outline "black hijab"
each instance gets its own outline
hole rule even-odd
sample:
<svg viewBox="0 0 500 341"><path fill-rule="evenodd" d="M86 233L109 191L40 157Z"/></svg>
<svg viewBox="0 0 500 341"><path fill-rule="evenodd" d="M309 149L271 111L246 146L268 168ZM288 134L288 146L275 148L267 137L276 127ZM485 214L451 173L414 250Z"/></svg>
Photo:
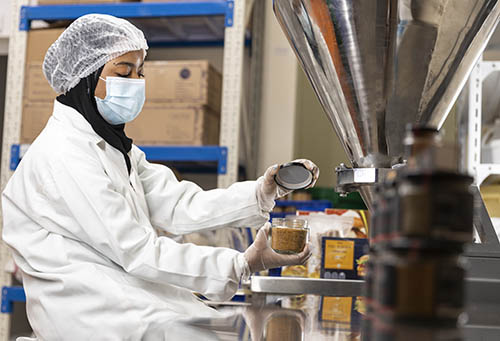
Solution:
<svg viewBox="0 0 500 341"><path fill-rule="evenodd" d="M132 140L126 136L124 130L125 124L116 125L112 125L105 121L98 111L95 99L95 89L104 66L85 78L81 79L79 83L65 94L57 97L57 101L63 104L71 107L79 112L89 123L95 132L109 144L120 151L123 155L125 160L128 172L130 175L131 164L130 159L127 153L131 150Z"/></svg>

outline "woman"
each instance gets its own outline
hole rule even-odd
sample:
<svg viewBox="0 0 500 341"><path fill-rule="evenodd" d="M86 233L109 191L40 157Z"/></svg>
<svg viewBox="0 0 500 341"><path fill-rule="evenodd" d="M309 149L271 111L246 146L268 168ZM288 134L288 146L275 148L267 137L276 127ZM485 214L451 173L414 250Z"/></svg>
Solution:
<svg viewBox="0 0 500 341"><path fill-rule="evenodd" d="M260 226L267 221L279 190L272 179L277 167L270 167L258 181L237 183L226 189L203 191L193 183L177 180L168 167L148 163L143 154L124 133L124 124L134 119L141 111L145 98L144 82L142 72L147 45L142 32L127 21L104 15L87 15L75 21L48 50L43 65L44 73L50 84L60 95L55 102L53 115L40 135L33 143L3 192L4 231L3 238L12 249L15 260L21 269L26 293L28 318L37 337L43 340L124 340L158 339L158 332L167 322L186 316L211 316L217 313L197 299L191 292L199 292L210 298L224 300L234 295L240 281L252 272L282 265L303 263L309 255L308 247L300 255L286 256L275 254L266 243L268 225L259 231L255 241L244 254L231 249L179 244L166 237L158 237L154 228L160 228L172 234L181 234L225 227ZM310 161L302 161L309 168L318 174L317 168Z"/></svg>

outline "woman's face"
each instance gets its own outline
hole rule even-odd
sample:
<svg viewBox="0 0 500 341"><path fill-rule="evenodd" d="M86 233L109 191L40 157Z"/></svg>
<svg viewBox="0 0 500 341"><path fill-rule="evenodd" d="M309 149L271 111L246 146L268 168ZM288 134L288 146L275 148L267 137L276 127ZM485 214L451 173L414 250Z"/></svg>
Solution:
<svg viewBox="0 0 500 341"><path fill-rule="evenodd" d="M144 65L144 52L141 50L129 52L106 63L100 77L104 79L107 77L119 77L139 79L144 77L143 71ZM103 100L106 96L106 83L101 79L99 79L95 90L95 95Z"/></svg>

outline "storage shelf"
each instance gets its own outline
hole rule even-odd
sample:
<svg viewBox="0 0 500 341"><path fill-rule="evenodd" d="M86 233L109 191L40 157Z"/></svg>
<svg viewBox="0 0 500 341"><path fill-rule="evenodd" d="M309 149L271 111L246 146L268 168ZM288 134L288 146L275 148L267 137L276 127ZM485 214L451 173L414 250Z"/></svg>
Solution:
<svg viewBox="0 0 500 341"><path fill-rule="evenodd" d="M467 156L467 169L469 173L475 177L475 182L479 187L488 177L493 176L498 179L500 176L500 164L490 164L482 163L482 142L483 138L482 119L483 103L482 105L483 93L483 81L492 74L500 71L500 65L499 61L487 61L479 60L477 64L472 71L468 83L468 113L467 120L463 120L463 124L467 124L467 128L462 130L467 131L467 143L463 143L463 149L462 153Z"/></svg>
<svg viewBox="0 0 500 341"><path fill-rule="evenodd" d="M277 200L275 206L278 207L294 206L297 207L309 207L328 208L332 208L332 203L328 200L308 200L304 201L288 200Z"/></svg>
<svg viewBox="0 0 500 341"><path fill-rule="evenodd" d="M89 13L95 13L108 14L129 19L135 25L144 32L146 38L151 47L158 47L223 46L225 28L233 25L234 0L208 0L197 2L139 3L88 4L64 5L26 6L21 7L21 16L19 28L22 32L31 29L31 22L35 20L53 21L64 20L72 20ZM250 40L250 35L246 34L246 45Z"/></svg>
<svg viewBox="0 0 500 341"><path fill-rule="evenodd" d="M275 207L286 207L290 206L296 208L296 210L312 211L323 211L328 208L332 208L332 203L328 200L314 200L304 201L282 200L277 200ZM270 218L284 218L289 215L295 215L295 212L270 212Z"/></svg>
<svg viewBox="0 0 500 341"><path fill-rule="evenodd" d="M218 174L226 174L227 154L227 148L218 146L142 146L138 146L146 155L146 160L151 161L213 161L218 163Z"/></svg>
<svg viewBox="0 0 500 341"><path fill-rule="evenodd" d="M26 298L24 290L22 286L5 286L2 289L1 313L13 313L13 302L25 302Z"/></svg>
<svg viewBox="0 0 500 341"><path fill-rule="evenodd" d="M27 0L11 0L15 10L12 14L13 25L17 28L12 30L9 43L9 70L7 74L6 108L4 121L3 142L4 147L11 147L11 155L7 152L2 154L1 173L1 184L4 189L13 171L17 166L27 146L20 144L19 133L21 128L24 73L19 71L25 69L27 32L31 29L33 21L70 21L89 13L102 13L128 19L143 31L150 46L223 46L223 92L221 102L221 120L219 140L224 147L219 147L219 153L202 151L188 158L200 158L207 160L211 153L213 161L175 161L175 166L190 163L186 168L198 162L196 170L200 171L199 165L202 164L213 172L215 163L218 171L217 182L219 188L227 187L238 180L238 153L240 145L240 125L251 127L249 148L254 145L259 110L257 105L249 105L249 110L242 111L244 101L241 96L246 95L250 99L249 103L260 103L260 91L265 0L256 1L210 0L185 3L181 2L169 3L131 3L80 5L24 6ZM173 158L186 159L187 149L182 150L176 147L145 146L147 159L169 159ZM11 274L1 270L0 275L0 285L7 287L4 299L12 309L12 302L26 300L22 288L11 288ZM246 85L244 94L242 85L245 72L245 38L250 37L246 28L250 17L253 12L251 30L250 80ZM0 314L0 341L10 340L10 314ZM11 253L5 244L0 249L0 268L4 270ZM161 152L156 148L175 148L177 154L166 157L157 155ZM246 158L251 165L256 164L255 160ZM159 160L169 164L171 160Z"/></svg>
<svg viewBox="0 0 500 341"><path fill-rule="evenodd" d="M225 174L227 170L227 147L219 146L137 146L145 153L147 161L184 161L217 162L217 174ZM30 145L26 144L15 144L11 146L10 169L15 170Z"/></svg>
<svg viewBox="0 0 500 341"><path fill-rule="evenodd" d="M149 18L172 17L207 16L225 16L225 26L230 27L233 25L233 18L234 0L214 0L212 1L187 2L149 3L124 3L102 4L49 5L39 6L21 6L20 30L25 31L30 29L32 20L38 20L54 21L58 20L72 20L87 14L94 13L107 14L123 18Z"/></svg>

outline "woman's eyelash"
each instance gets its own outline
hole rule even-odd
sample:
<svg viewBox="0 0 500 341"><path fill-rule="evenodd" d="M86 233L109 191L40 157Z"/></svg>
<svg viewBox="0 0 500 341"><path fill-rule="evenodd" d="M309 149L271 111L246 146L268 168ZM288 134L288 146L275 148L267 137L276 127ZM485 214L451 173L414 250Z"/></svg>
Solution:
<svg viewBox="0 0 500 341"><path fill-rule="evenodd" d="M117 76L120 77L125 78L130 77L131 73L125 75L123 74L116 73ZM144 73L138 73L138 76L141 77L145 77Z"/></svg>

